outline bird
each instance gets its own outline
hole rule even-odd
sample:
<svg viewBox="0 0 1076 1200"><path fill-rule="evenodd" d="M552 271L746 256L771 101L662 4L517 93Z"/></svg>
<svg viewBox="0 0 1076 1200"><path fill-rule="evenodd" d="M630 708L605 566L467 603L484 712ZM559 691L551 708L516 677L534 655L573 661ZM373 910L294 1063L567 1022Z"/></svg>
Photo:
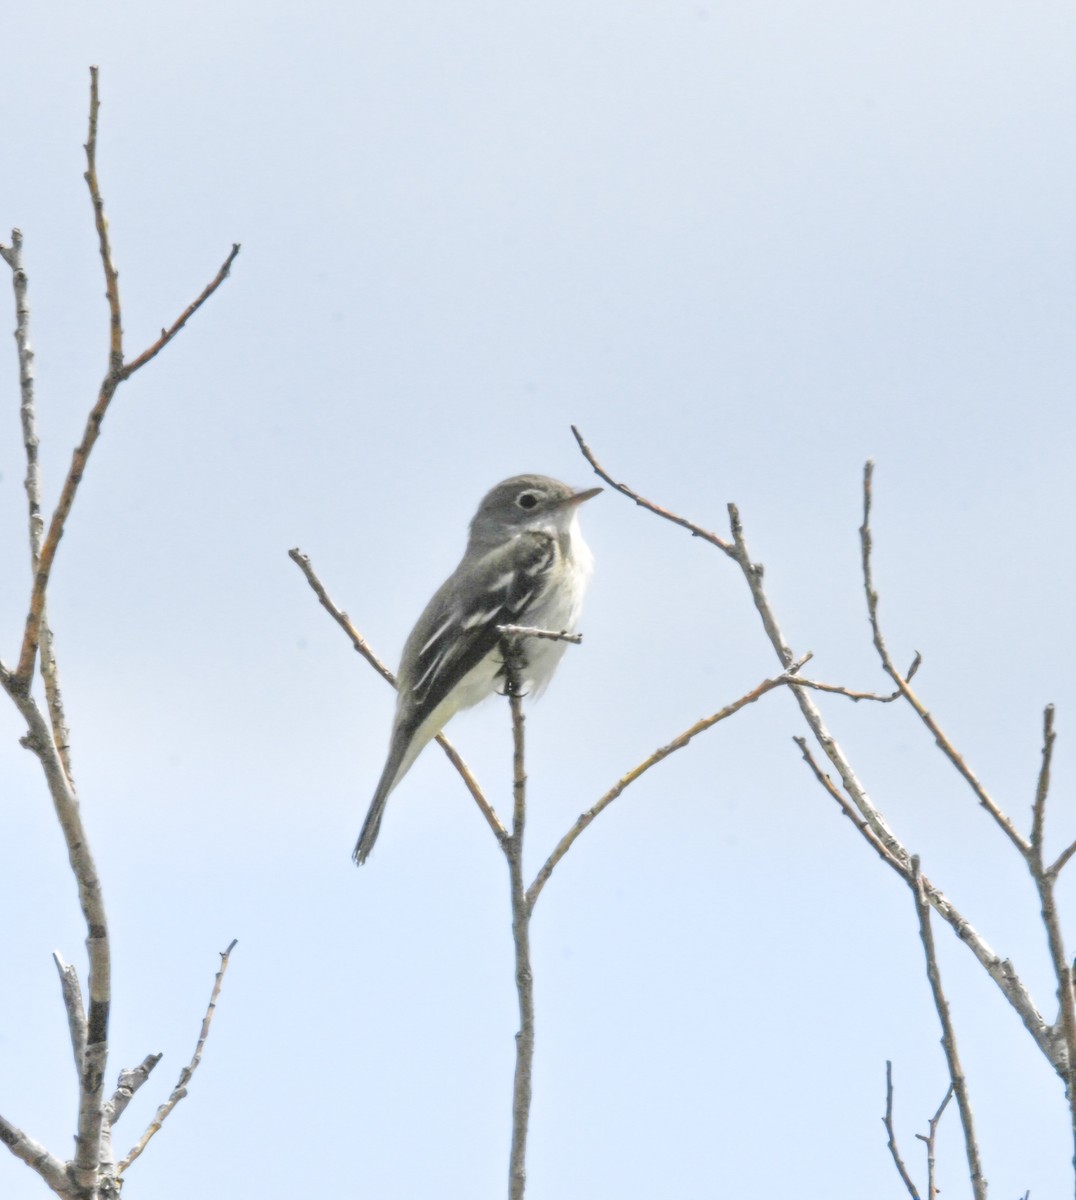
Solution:
<svg viewBox="0 0 1076 1200"><path fill-rule="evenodd" d="M358 866L366 861L377 839L387 800L425 746L440 733L452 716L499 691L504 683L500 625L525 624L555 632L575 632L594 561L579 528L579 506L603 490L600 486L578 491L550 477L526 473L500 482L484 496L470 525L467 546L459 565L428 602L404 645L397 681L398 696L387 758L352 856ZM567 646L564 641L530 638L524 641L519 683L526 693L536 695L547 685Z"/></svg>

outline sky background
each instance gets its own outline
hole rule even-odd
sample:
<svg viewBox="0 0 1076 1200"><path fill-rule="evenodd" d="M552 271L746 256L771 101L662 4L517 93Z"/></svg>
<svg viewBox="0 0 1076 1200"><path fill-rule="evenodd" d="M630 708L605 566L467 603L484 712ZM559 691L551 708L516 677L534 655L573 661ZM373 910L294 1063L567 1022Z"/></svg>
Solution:
<svg viewBox="0 0 1076 1200"><path fill-rule="evenodd" d="M243 243L232 277L173 345L118 393L68 525L49 595L86 824L102 875L115 952L111 1074L159 1050L166 1056L116 1129L119 1152L135 1141L191 1055L221 949L239 938L202 1066L180 1107L126 1178L128 1197L232 1196L482 1200L505 1195L515 1011L506 868L485 824L439 752L427 751L392 798L376 853L360 873L348 857L383 761L394 699L320 608L286 552L298 544L377 651L394 664L413 620L462 552L467 521L488 486L520 471L594 483L568 429L576 422L612 474L719 532L735 500L787 638L815 677L863 689L885 686L869 641L858 558L861 468L876 458L876 569L889 643L899 663L921 650L920 694L1004 808L1026 830L1039 760L1043 704L1056 702L1059 740L1047 834L1055 851L1073 838L1076 287L1076 9L1064 3L639 2L114 3L62 0L9 13L0 94L0 238L20 226L30 280L44 478L53 502L106 363L107 310L83 171L89 63L101 66L100 172L120 275L129 353L141 351ZM885 1059L895 1062L898 1130L908 1163L925 1184L918 1141L948 1082L909 896L809 776L790 738L805 731L791 696L775 692L652 771L587 830L542 894L532 926L538 1037L527 1194L535 1200L717 1196L900 1197L882 1126ZM530 874L573 820L634 762L777 669L743 581L725 556L607 492L582 513L597 564L583 630L529 721ZM66 1158L74 1131L76 1090L52 949L84 968L84 926L42 776L8 702L0 705L0 1112ZM1057 1007L1028 874L909 710L822 698L826 717L891 826L994 948L1012 958L1047 1015ZM939 924L937 938L994 1197L1072 1195L1071 1142L1061 1085L969 953ZM29 587L14 344L0 343L0 656L15 659ZM506 708L493 702L455 720L450 733L503 812L509 808L510 740ZM955 1110L938 1135L939 1178L947 1198L969 1195ZM10 1156L0 1158L0 1195L33 1200L45 1186ZM0 328L15 325L6 282L0 289ZM1073 951L1072 879L1060 888Z"/></svg>

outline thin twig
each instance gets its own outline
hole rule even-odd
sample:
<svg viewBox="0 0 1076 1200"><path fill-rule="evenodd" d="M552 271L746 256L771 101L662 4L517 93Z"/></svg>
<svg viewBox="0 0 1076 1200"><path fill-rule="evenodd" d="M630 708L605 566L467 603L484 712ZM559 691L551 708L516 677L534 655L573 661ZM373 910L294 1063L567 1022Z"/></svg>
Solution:
<svg viewBox="0 0 1076 1200"><path fill-rule="evenodd" d="M1055 740L1053 704L1044 709L1042 760L1032 808L1032 822L1029 851L1025 857L1038 894L1041 914L1056 982L1059 1010L1057 1023L1065 1045L1067 1066L1066 1091L1070 1109L1070 1121L1074 1143L1076 1148L1076 994L1074 990L1073 970L1065 946L1055 894L1056 872L1043 863L1045 812L1050 783L1050 770ZM1076 1169L1076 1153L1073 1160Z"/></svg>
<svg viewBox="0 0 1076 1200"><path fill-rule="evenodd" d="M229 275L232 264L240 252L242 246L238 243L233 243L232 247L215 276L195 299L190 303L167 329L162 329L159 337L137 357L125 364L122 370L122 378L127 379L157 355L171 341L175 338L191 318L220 286Z"/></svg>
<svg viewBox="0 0 1076 1200"><path fill-rule="evenodd" d="M1017 830L1011 820L993 799L910 686L908 679L897 670L888 651L880 626L878 615L879 597L873 581L872 564L872 535L870 525L872 494L873 461L868 460L864 467L863 486L863 522L860 528L862 571L873 642L884 669L933 736L939 748L969 785L981 806L987 810L1008 838L1025 857L1028 851L1028 842Z"/></svg>
<svg viewBox="0 0 1076 1200"><path fill-rule="evenodd" d="M688 745L693 738L778 687L796 682L794 673L806 658L781 675L765 680L746 694L711 715L696 722L670 742L659 748L623 776L589 809L580 815L549 856L527 891L528 904L532 908L553 871L585 829L630 785L663 759Z"/></svg>
<svg viewBox="0 0 1076 1200"><path fill-rule="evenodd" d="M801 736L794 736L793 740L800 749L802 755L817 780L836 802L841 810L865 839L876 851L885 863L897 872L902 878L907 879L907 873L904 863L892 855L867 822L835 784L828 775L824 773L812 754L805 738Z"/></svg>
<svg viewBox="0 0 1076 1200"><path fill-rule="evenodd" d="M886 1106L883 1121L888 1137L887 1145L896 1168L912 1200L921 1200L917 1190L898 1149L893 1119L893 1111L894 1091L892 1079L892 1061L886 1060Z"/></svg>
<svg viewBox="0 0 1076 1200"><path fill-rule="evenodd" d="M523 1200L526 1181L526 1149L532 1089L532 1073L534 1050L534 1009L533 976L530 953L529 926L531 911L523 879L523 855L526 814L526 788L524 726L522 699L522 645L520 637L506 636L501 639L506 681L505 691L510 703L513 737L513 825L511 834L503 846L509 868L516 985L521 1025L516 1035L516 1060L513 1085L512 1128L509 1179L509 1200Z"/></svg>
<svg viewBox="0 0 1076 1200"><path fill-rule="evenodd" d="M829 684L804 678L797 678L796 687L805 687L829 693L843 696L856 702L867 701L882 703L891 703L901 697L899 690L886 695L852 690L840 685Z"/></svg>
<svg viewBox="0 0 1076 1200"><path fill-rule="evenodd" d="M54 952L53 957L59 976L68 1023L76 1071L81 1078L87 1043L87 1019L81 990L75 966L66 964L58 952Z"/></svg>
<svg viewBox="0 0 1076 1200"><path fill-rule="evenodd" d="M735 557L733 546L717 534L691 522L661 507L641 496L627 485L613 479L599 463L577 427L572 424L571 429L583 455L596 473L613 488L633 501L638 505L671 522L689 530L693 537L698 537L710 543L731 557Z"/></svg>
<svg viewBox="0 0 1076 1200"><path fill-rule="evenodd" d="M109 365L99 389L98 397L89 415L82 439L76 448L43 542L34 580L19 659L15 674L20 688L28 690L41 634L41 624L47 586L59 544L90 454L100 434L102 423L118 387L160 351L223 283L241 247L234 245L214 278L180 316L146 351L128 362L124 361L122 318L118 285L118 272L115 268L97 172L96 154L99 101L97 67L91 67L91 87L89 132L86 145L87 169L85 176L93 207L100 254L104 271L109 312Z"/></svg>
<svg viewBox="0 0 1076 1200"><path fill-rule="evenodd" d="M224 975L227 969L231 953L238 941L234 938L224 952L220 952L221 963L217 973L194 1053L190 1062L181 1072L176 1086L166 1102L158 1108L154 1118L140 1139L116 1168L117 1176L122 1175L131 1164L138 1158L174 1108L187 1094L187 1086L200 1063L221 988Z"/></svg>
<svg viewBox="0 0 1076 1200"><path fill-rule="evenodd" d="M555 631L531 627L507 624L496 627L498 632L503 635L522 637L530 637L555 641L561 641L575 645L582 645L583 635L579 633L570 633L566 631Z"/></svg>
<svg viewBox="0 0 1076 1200"><path fill-rule="evenodd" d="M1047 870L1048 876L1055 880L1066 865L1076 853L1076 840L1068 846L1064 850Z"/></svg>
<svg viewBox="0 0 1076 1200"><path fill-rule="evenodd" d="M943 1098L935 1112L928 1122L928 1135L916 1134L917 1138L925 1143L927 1159L927 1173L928 1181L927 1188L928 1200L936 1200L939 1189L936 1184L936 1156L935 1151L937 1129L945 1110L954 1094L954 1086L951 1081Z"/></svg>
<svg viewBox="0 0 1076 1200"><path fill-rule="evenodd" d="M23 241L21 231L13 228L11 248L0 246L0 255L11 268L16 312L16 338L19 365L20 415L26 464L25 488L28 507L28 524L32 574L37 572L45 526L42 511L42 489L39 459L39 440L36 428L34 357L30 336L30 311L28 299L28 280L22 256ZM41 654L41 670L54 738L67 774L72 779L70 740L59 682L53 635L48 621L47 606L43 601L39 631Z"/></svg>
<svg viewBox="0 0 1076 1200"><path fill-rule="evenodd" d="M966 1081L960 1061L948 1004L943 990L931 925L930 902L921 873L918 856L911 856L912 875L911 884L926 962L927 974L942 1029L942 1045L961 1118L970 1179L975 1200L986 1200L987 1184L982 1172L979 1150L974 1129L974 1121Z"/></svg>
<svg viewBox="0 0 1076 1200"><path fill-rule="evenodd" d="M351 640L353 647L392 687L396 688L396 676L379 658L351 622L347 614L334 603L314 570L308 555L294 547L288 553L304 575L321 604ZM444 733L439 733L435 738L461 778L498 841L503 845L509 832L487 799L473 773Z"/></svg>

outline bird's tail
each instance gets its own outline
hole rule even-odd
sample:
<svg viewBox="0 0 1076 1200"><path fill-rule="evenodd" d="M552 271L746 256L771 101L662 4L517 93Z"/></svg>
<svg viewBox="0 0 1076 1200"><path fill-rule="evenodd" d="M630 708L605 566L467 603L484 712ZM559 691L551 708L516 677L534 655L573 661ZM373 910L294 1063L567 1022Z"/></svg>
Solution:
<svg viewBox="0 0 1076 1200"><path fill-rule="evenodd" d="M362 865L369 855L377 838L390 789L382 784L378 788L367 814L352 856L356 865Z"/></svg>
<svg viewBox="0 0 1076 1200"><path fill-rule="evenodd" d="M362 865L369 855L377 838L388 797L413 761L416 754L410 753L413 741L409 730L400 730L394 737L393 745L364 822L352 856L356 865Z"/></svg>

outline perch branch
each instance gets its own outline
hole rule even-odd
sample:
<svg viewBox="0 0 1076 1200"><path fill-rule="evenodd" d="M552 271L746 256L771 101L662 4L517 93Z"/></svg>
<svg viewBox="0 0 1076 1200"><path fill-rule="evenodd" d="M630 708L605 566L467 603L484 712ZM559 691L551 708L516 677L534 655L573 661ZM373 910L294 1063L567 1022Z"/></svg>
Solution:
<svg viewBox="0 0 1076 1200"><path fill-rule="evenodd" d="M575 645L582 644L583 637L581 633L570 633L566 631L555 631L511 624L497 627L499 634L518 637L530 637L555 641L561 641Z"/></svg>
<svg viewBox="0 0 1076 1200"><path fill-rule="evenodd" d="M986 1200L987 1184L982 1172L979 1150L974 1129L974 1121L966 1081L960 1061L948 1003L943 990L931 925L929 896L921 873L918 855L911 858L911 884L926 962L927 974L942 1029L942 1044L962 1123L970 1179L975 1200Z"/></svg>
<svg viewBox="0 0 1076 1200"><path fill-rule="evenodd" d="M350 639L354 648L391 686L396 687L396 678L393 672L381 661L351 622L348 614L340 609L331 598L313 568L309 556L294 547L288 553L290 558L298 566L321 604ZM508 836L508 831L485 796L473 773L446 736L441 732L435 739L461 778L498 841L503 845Z"/></svg>
<svg viewBox="0 0 1076 1200"><path fill-rule="evenodd" d="M523 877L523 854L526 813L526 788L524 722L522 703L522 637L506 635L501 640L505 671L505 693L509 700L513 737L513 824L511 834L503 846L509 869L516 987L521 1025L516 1035L516 1060L513 1085L512 1128L509 1179L509 1200L523 1200L526 1180L526 1148L532 1090L532 1071L534 1051L534 997L529 935L530 910Z"/></svg>
<svg viewBox="0 0 1076 1200"><path fill-rule="evenodd" d="M116 1174L121 1175L141 1155L149 1141L159 1130L178 1102L187 1095L187 1086L200 1063L231 952L237 943L234 938L224 952L220 952L221 963L215 978L210 999L202 1024L195 1050L190 1062L181 1072L176 1086L166 1102L158 1108L154 1118L140 1139L123 1160L117 1165Z"/></svg>

